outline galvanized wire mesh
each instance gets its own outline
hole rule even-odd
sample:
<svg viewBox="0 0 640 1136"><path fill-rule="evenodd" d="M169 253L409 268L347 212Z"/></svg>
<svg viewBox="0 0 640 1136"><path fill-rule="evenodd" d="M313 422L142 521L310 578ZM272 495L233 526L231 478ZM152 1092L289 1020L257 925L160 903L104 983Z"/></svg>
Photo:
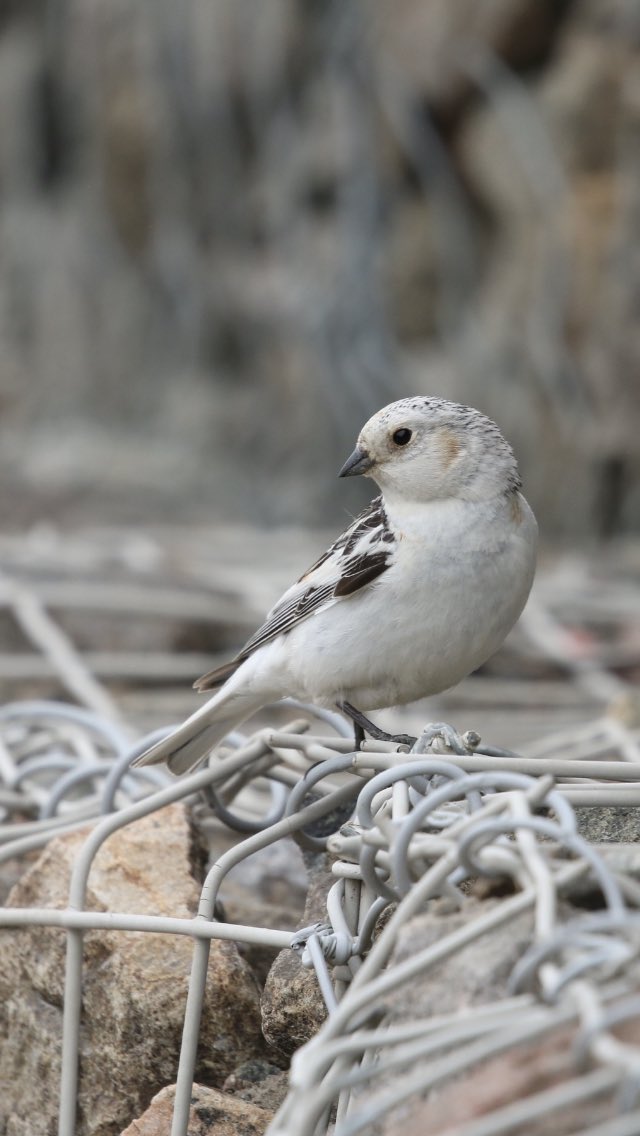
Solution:
<svg viewBox="0 0 640 1136"><path fill-rule="evenodd" d="M576 829L572 803L640 804L640 764L631 763L611 739L605 742L609 759L602 760L602 731L583 739L580 758L525 758L484 751L445 727L429 727L410 753L397 753L391 743L371 743L356 753L349 739L288 731L263 731L241 743L230 756L187 778L158 788L127 772L128 761L139 748L117 749L119 741L99 719L71 708L26 703L2 715L4 810L38 808L39 778L48 779L47 803L31 823L4 828L3 859L40 844L54 831L97 818L74 868L67 910L2 909L2 926L50 925L67 928L68 939L59 1133L74 1133L84 933L93 928L186 934L194 939L194 955L178 1080L173 1133L186 1133L210 939L218 937L301 950L303 963L315 968L329 1014L326 1024L294 1059L290 1093L270 1131L294 1136L326 1132L330 1107L338 1099L338 1134L362 1132L397 1104L520 1042L539 1037L564 1022L581 1026L583 1046L597 1066L556 1092L522 1102L519 1114L525 1119L602 1090L627 1086L640 1058L638 1050L614 1041L608 1026L639 1009L621 982L610 977L637 951L640 919L634 908L639 889L618 879ZM214 786L224 801L224 816L233 822L233 802L243 785L267 776L276 788L262 818L243 802L243 822L256 829L215 863L205 881L197 916L190 920L85 910L86 881L96 852L111 832L169 803ZM296 934L278 928L242 927L212 921L215 901L224 875L244 857L293 832L330 849L337 879L327 898L327 922ZM500 1004L420 1022L368 1024L395 991L477 937L508 928L510 919L529 907L535 912L535 938L512 976L513 997ZM517 893L409 961L387 967L399 928L431 899L444 894L464 908L461 886L468 878L511 876ZM562 922L557 899L578 875L592 874L603 894L603 912ZM355 822L327 839L303 835L310 823L349 799L355 803ZM403 1075L377 1092L361 1095L363 1086L398 1068ZM73 779L59 755L63 743L77 748ZM398 906L372 947L377 919L390 903ZM502 1116L468 1128L469 1133L501 1131ZM107 738L112 752L94 760ZM558 856L558 848L571 853L571 861ZM637 732L625 740L637 748ZM63 807L66 794L77 798ZM548 809L555 819L538 815Z"/></svg>
<svg viewBox="0 0 640 1136"><path fill-rule="evenodd" d="M483 743L472 730L461 736L444 723L428 726L412 748L372 741L356 752L347 726L338 716L306 708L306 720L297 718L283 728L231 735L225 756L180 781L157 769L130 770L130 760L158 734L136 738L107 691L34 590L10 587L4 598L83 706L46 700L9 703L0 710L0 861L40 848L52 834L89 824L91 828L74 865L66 909L3 907L0 912L1 927L53 926L67 930L59 1136L73 1136L76 1126L84 935L90 930L178 934L193 939L193 957L176 1091L172 1136L184 1136L187 1126L210 941L219 938L297 950L304 965L314 970L328 1012L324 1026L293 1058L289 1094L268 1130L274 1136L343 1136L374 1131L395 1109L519 1044L544 1038L561 1026L571 1027L576 1037L575 1076L458 1127L465 1136L503 1133L540 1118L550 1125L567 1104L617 1096L615 1119L593 1128L594 1136L637 1132L639 1047L615 1037L616 1024L640 1016L640 1003L627 970L640 945L640 886L633 876L619 871L577 831L575 806L640 806L640 731L608 716L541 740L520 755ZM203 884L198 913L191 919L86 910L87 881L95 855L109 834L176 800L187 800L204 815L235 830L243 837L213 863ZM228 871L246 857L293 833L303 845L329 851L336 880L327 897L325 920L298 933L288 928L235 925L214 920L215 900ZM394 996L485 935L507 935L517 915L531 912L532 940L512 971L508 998L429 1018L393 1019ZM511 893L409 958L397 961L394 950L403 927L439 896L465 913L467 883L482 877L512 881ZM599 910L583 915L561 903L562 897L582 878L588 878L601 895ZM313 835L313 823L338 809L352 811L352 820L327 837ZM574 672L574 681L608 687L620 683L603 665ZM562 636L547 608L537 634L551 638L560 659ZM571 673L575 662L565 651L563 663Z"/></svg>

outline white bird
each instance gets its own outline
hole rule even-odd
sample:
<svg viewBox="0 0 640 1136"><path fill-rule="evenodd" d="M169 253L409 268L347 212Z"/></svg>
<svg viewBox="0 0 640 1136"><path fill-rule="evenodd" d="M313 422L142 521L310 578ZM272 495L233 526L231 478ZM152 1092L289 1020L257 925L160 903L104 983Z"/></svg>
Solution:
<svg viewBox="0 0 640 1136"><path fill-rule="evenodd" d="M450 688L488 659L499 647L524 607L534 577L537 537L537 522L522 493L515 456L495 423L475 409L434 397L416 396L386 405L367 422L339 476L371 476L382 491L313 566L286 591L234 660L203 676L194 687L217 692L176 730L137 759L135 765L165 762L174 773L184 773L199 764L225 735L261 707L286 696L340 708L370 732L377 732L360 711L406 703Z"/></svg>

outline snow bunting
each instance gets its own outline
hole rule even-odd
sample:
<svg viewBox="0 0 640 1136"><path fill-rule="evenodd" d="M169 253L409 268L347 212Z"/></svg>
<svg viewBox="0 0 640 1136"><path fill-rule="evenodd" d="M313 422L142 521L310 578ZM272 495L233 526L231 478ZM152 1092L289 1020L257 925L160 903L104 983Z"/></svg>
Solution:
<svg viewBox="0 0 640 1136"><path fill-rule="evenodd" d="M496 651L522 611L533 581L538 525L523 495L515 457L495 423L474 409L434 397L418 396L397 401L379 411L366 424L339 476L365 475L374 479L382 492L277 603L234 660L203 676L194 686L200 691L216 690L214 696L170 735L136 760L135 765L165 762L174 773L185 773L203 760L227 733L264 705L287 696L324 705L337 705L362 725L369 722L361 712L403 703L446 690L478 667Z"/></svg>

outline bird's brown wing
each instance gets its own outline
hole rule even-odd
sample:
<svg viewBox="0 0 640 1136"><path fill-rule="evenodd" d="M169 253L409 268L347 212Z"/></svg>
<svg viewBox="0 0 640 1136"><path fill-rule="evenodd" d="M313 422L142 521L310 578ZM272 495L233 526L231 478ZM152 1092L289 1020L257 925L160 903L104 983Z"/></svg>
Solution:
<svg viewBox="0 0 640 1136"><path fill-rule="evenodd" d="M216 689L225 683L246 658L262 646L288 631L322 607L338 599L350 596L370 584L387 569L392 558L393 544L381 498L376 498L368 507L327 551L276 604L261 627L257 630L234 659L202 676L193 686L200 692Z"/></svg>

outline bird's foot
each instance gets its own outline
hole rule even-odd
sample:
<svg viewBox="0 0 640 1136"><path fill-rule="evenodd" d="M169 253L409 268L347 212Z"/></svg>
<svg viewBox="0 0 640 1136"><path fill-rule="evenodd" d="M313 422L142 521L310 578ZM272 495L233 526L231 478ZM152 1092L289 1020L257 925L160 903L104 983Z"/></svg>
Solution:
<svg viewBox="0 0 640 1136"><path fill-rule="evenodd" d="M355 745L359 750L367 734L375 740L384 741L413 746L417 739L411 735L403 734L394 735L383 730L374 723L363 713L347 701L337 702L338 708L351 719L354 725Z"/></svg>

